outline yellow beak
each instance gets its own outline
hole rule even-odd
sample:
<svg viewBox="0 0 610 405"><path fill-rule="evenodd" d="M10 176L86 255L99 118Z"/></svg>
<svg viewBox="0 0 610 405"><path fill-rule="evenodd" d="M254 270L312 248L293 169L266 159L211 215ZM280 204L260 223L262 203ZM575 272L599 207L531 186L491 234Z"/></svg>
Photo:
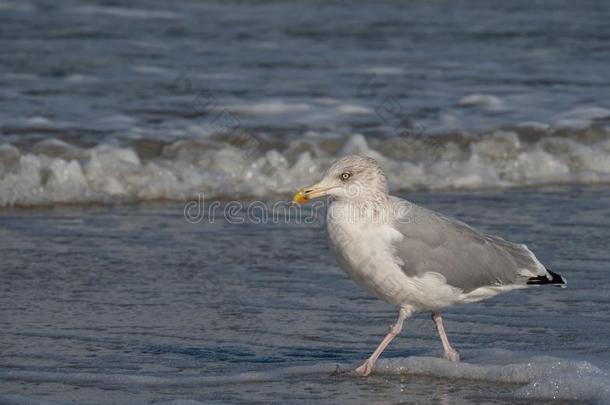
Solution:
<svg viewBox="0 0 610 405"><path fill-rule="evenodd" d="M293 197L292 202L299 204L303 204L307 202L311 199L321 197L326 195L326 192L330 189L327 187L321 187L316 184L312 186L303 188L297 191Z"/></svg>
<svg viewBox="0 0 610 405"><path fill-rule="evenodd" d="M298 204L302 204L306 203L309 199L302 190L298 190L294 195L292 200L293 202Z"/></svg>

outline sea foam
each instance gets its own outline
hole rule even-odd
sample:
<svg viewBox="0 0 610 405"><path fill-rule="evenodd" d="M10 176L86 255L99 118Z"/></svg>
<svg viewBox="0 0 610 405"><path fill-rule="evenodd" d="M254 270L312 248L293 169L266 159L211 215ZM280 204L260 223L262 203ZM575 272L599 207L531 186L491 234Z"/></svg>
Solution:
<svg viewBox="0 0 610 405"><path fill-rule="evenodd" d="M492 384L510 384L515 386L508 396L516 398L577 400L592 403L607 403L610 399L610 378L606 372L586 361L569 360L546 356L538 357L525 357L501 350L489 350L457 364L440 358L415 356L403 358L380 359L371 378L381 377L390 379L394 376L423 376L466 387L476 381ZM0 372L1 379L38 383L56 383L78 386L83 385L100 387L135 386L158 387L199 387L280 381L299 376L327 379L332 378L362 378L353 372L355 364L315 363L316 364L279 367L271 369L223 375L206 375L194 373L182 375L166 375L114 374L86 372L26 371L18 370Z"/></svg>
<svg viewBox="0 0 610 405"><path fill-rule="evenodd" d="M251 137L250 142L227 137L208 137L164 143L157 141L139 140L130 145L101 144L91 147L83 147L52 139L24 147L0 143L0 206L30 206L63 203L76 203L159 200L186 200L203 193L208 197L221 199L283 197L299 187L317 180L332 161L340 156L357 153L370 156L378 160L387 173L392 191L416 189L471 189L500 188L555 184L597 184L610 182L610 137L603 133L583 133L580 137L545 133L529 128L521 132L497 130L483 137L466 136L365 138L361 135L330 139L312 133L298 139L262 139Z"/></svg>

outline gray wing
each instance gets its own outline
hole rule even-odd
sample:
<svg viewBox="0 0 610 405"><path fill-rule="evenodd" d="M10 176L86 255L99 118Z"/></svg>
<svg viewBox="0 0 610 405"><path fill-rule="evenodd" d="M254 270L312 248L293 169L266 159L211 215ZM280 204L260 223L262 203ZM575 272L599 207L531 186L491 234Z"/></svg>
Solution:
<svg viewBox="0 0 610 405"><path fill-rule="evenodd" d="M396 198L393 203L407 204L408 210L395 210L394 227L404 236L396 246L396 255L402 262L402 269L408 276L417 276L429 272L439 273L445 277L448 284L468 292L483 286L494 286L527 284L531 277L540 276L551 279L548 272L525 245L510 242L498 237L484 234L461 222L444 216L433 211Z"/></svg>

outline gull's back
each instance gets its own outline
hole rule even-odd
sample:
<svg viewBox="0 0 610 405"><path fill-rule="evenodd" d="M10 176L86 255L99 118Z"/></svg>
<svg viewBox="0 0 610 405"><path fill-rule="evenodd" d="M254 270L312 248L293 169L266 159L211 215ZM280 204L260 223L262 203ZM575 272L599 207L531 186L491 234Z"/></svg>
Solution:
<svg viewBox="0 0 610 405"><path fill-rule="evenodd" d="M481 299L493 295L502 290L525 287L529 284L566 284L561 277L547 270L525 245L509 242L499 237L485 234L464 223L428 209L395 197L390 197L394 208L400 205L401 209L395 209L393 226L404 236L396 245L396 254L401 263L402 271L410 277L418 277L430 272L442 275L450 286L461 289L464 295L472 294L471 300Z"/></svg>

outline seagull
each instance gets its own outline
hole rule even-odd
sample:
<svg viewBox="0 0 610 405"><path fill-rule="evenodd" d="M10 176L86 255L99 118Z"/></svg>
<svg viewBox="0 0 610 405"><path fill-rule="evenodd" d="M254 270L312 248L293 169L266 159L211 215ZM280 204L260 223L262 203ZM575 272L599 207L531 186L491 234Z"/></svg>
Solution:
<svg viewBox="0 0 610 405"><path fill-rule="evenodd" d="M331 249L342 269L361 287L387 303L397 306L399 310L398 318L380 344L368 359L354 371L361 376L371 375L377 360L387 346L401 331L406 320L416 312L429 310L441 341L446 359L455 362L459 361L459 354L451 345L445 332L441 310L456 304L477 302L511 290L546 284L566 287L566 282L563 277L545 268L526 245L513 243L499 237L483 233L462 222L389 194L388 181L379 164L370 157L351 155L342 158L333 163L318 183L301 189L294 195L293 202L302 204L312 199L329 196L330 202L327 212L327 230Z"/></svg>

